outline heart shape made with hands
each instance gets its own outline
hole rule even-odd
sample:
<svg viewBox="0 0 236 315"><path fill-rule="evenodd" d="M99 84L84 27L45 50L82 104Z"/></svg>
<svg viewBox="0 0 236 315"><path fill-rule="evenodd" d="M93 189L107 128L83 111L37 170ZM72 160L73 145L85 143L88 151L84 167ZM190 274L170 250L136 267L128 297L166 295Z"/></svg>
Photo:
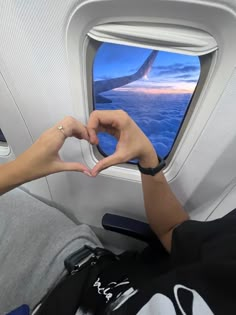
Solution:
<svg viewBox="0 0 236 315"><path fill-rule="evenodd" d="M79 164L85 168L87 169L82 171L86 176L95 177L99 174L98 173L107 168L111 166L125 162L125 159L122 154L119 154L120 143L119 142L119 134L118 132L114 133L114 128L108 126L105 128L104 126L100 126L96 128L91 128L87 126L83 126L87 129L87 133L74 134L72 135L79 139L87 141L90 145L98 145L99 143L99 139L97 135L101 131L116 137L118 141L115 152L113 154L98 161L95 166L91 169L88 169L83 163Z"/></svg>
<svg viewBox="0 0 236 315"><path fill-rule="evenodd" d="M91 145L99 145L99 139L97 135L100 131L100 129L90 128L86 126L81 124L80 122L74 121L72 126L65 125L65 121L64 123L63 130L64 139L57 137L57 141L59 141L56 151L61 148L65 140L72 137L79 140L83 140L87 141ZM67 162L62 160L60 161L64 163L61 170L71 170L83 172L86 175L92 177L96 177L101 171L110 166L115 164L114 161L111 161L111 156L105 157L101 160L97 162L95 166L91 170L83 163L79 162ZM116 155L116 152L112 155L113 159ZM56 127L61 131L61 128ZM55 137L54 139L54 146L55 144ZM65 132L64 130L66 130L66 134ZM58 137L58 130L57 135Z"/></svg>
<svg viewBox="0 0 236 315"><path fill-rule="evenodd" d="M127 113L121 110L98 110L92 112L86 126L75 120L69 120L70 130L72 131L69 136L74 136L79 139L87 140L92 145L99 145L99 140L97 134L100 132L105 132L115 137L118 141L115 152L109 156L102 159L90 170L86 167L86 170L82 170L85 174L93 177L103 170L111 166L123 163L136 158L146 163L148 159L148 165L156 165L157 161L156 152L148 138L146 136L133 120L129 117Z"/></svg>
<svg viewBox="0 0 236 315"><path fill-rule="evenodd" d="M96 177L101 171L111 166L116 164L115 161L117 153L116 150L115 151L113 154L98 161L95 165L89 172L85 171L83 173L87 175L92 177ZM89 140L85 139L83 140L87 140L90 145L98 145L99 143L99 139L97 135L100 131L101 130L96 130L95 128L91 128L88 130ZM103 130L103 132L104 132L111 135L111 132L110 132ZM118 147L118 142L117 145Z"/></svg>

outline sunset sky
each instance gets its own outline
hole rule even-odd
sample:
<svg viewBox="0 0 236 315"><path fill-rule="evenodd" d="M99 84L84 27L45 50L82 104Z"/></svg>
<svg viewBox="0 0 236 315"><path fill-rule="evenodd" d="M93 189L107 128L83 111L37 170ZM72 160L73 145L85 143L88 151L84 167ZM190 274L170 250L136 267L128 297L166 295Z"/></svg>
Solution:
<svg viewBox="0 0 236 315"><path fill-rule="evenodd" d="M147 77L141 79L119 88L116 90L153 94L169 94L192 93L195 88L197 82L200 74L200 62L198 57L165 52L159 52ZM105 43L100 46L100 47L95 57L93 71L94 81L129 75L135 73L144 62L151 52L152 51L148 49Z"/></svg>

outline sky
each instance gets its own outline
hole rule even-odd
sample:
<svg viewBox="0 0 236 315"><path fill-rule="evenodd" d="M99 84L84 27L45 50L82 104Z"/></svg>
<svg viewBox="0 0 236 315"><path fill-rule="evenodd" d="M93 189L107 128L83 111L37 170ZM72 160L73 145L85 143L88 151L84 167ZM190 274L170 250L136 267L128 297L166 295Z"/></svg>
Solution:
<svg viewBox="0 0 236 315"><path fill-rule="evenodd" d="M116 90L153 94L181 94L192 93L194 90L200 75L200 61L198 57L160 51L157 56L149 73L146 77L119 88ZM129 75L136 72L153 50L143 48L107 43L105 43L100 46L94 59L93 72L94 81Z"/></svg>

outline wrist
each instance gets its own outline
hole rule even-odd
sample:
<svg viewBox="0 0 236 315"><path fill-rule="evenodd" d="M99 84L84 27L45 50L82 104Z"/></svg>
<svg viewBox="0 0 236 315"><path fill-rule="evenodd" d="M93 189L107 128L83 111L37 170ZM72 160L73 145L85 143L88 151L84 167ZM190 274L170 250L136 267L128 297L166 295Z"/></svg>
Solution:
<svg viewBox="0 0 236 315"><path fill-rule="evenodd" d="M157 166L153 167L143 167L138 163L137 165L140 172L145 175L149 175L154 176L162 170L165 166L166 165L165 160L162 159L158 157L159 163L158 161Z"/></svg>
<svg viewBox="0 0 236 315"><path fill-rule="evenodd" d="M145 152L141 157L140 155L139 161L139 165L144 168L153 168L158 166L159 164L158 156L157 156L156 152L153 147L152 150L149 150Z"/></svg>
<svg viewBox="0 0 236 315"><path fill-rule="evenodd" d="M23 184L32 180L30 177L30 170L28 166L27 162L23 162L20 158L16 158L16 160L12 161L11 170L14 175L15 180L15 184L19 185Z"/></svg>
<svg viewBox="0 0 236 315"><path fill-rule="evenodd" d="M12 161L5 163L7 164L1 165L1 171L0 190L0 195L18 186L19 186L25 182L24 178L24 174L19 168L17 162L16 164L16 160Z"/></svg>

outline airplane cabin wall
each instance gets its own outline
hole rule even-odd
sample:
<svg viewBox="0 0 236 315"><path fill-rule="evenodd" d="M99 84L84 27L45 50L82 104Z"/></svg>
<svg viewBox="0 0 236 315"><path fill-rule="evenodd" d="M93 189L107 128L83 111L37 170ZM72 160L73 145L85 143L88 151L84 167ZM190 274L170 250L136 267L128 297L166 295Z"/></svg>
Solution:
<svg viewBox="0 0 236 315"><path fill-rule="evenodd" d="M173 158L164 172L173 190L189 212L193 218L205 220L215 211L221 215L228 212L236 198L236 170L235 166L236 148L236 126L234 118L236 114L236 86L235 55L236 3L232 1L142 1L138 0L80 1L75 0L61 1L23 1L17 2L10 0L0 3L0 74L0 125L11 147L11 154L7 157L0 157L0 162L4 162L13 158L25 150L45 130L67 115L72 115L86 123L88 115L85 51L85 35L94 25L115 19L134 19L138 17L152 21L179 23L208 31L216 39L219 49L213 55L211 68L196 107ZM55 204L75 220L99 227L102 215L107 211L118 213L141 219L145 218L139 172L133 170L129 171L125 168L113 168L94 179L74 172L51 175L46 178L25 185L25 189L38 197ZM96 161L89 148L84 144L69 138L61 153L64 159L81 161L92 167ZM118 173L124 174L123 178Z"/></svg>

